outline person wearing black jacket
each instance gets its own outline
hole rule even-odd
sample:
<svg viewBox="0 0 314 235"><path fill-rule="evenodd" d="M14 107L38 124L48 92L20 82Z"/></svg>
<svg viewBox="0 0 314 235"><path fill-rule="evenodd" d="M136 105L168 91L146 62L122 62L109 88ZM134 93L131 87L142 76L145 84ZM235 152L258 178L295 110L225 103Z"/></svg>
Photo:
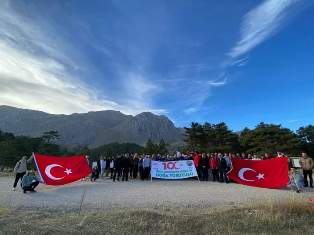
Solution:
<svg viewBox="0 0 314 235"><path fill-rule="evenodd" d="M106 161L106 169L105 167L106 177L110 176L109 175L110 169L110 165L111 159L107 157L105 161Z"/></svg>
<svg viewBox="0 0 314 235"><path fill-rule="evenodd" d="M204 154L203 153L199 163L199 166L201 170L201 180L204 181L208 181L208 173L209 165L209 161L208 157Z"/></svg>
<svg viewBox="0 0 314 235"><path fill-rule="evenodd" d="M115 182L116 177L118 181L120 181L121 171L121 156L119 156L115 158L114 161L114 167L113 171L114 169L113 176L113 182Z"/></svg>
<svg viewBox="0 0 314 235"><path fill-rule="evenodd" d="M143 161L143 157L140 157L138 163L138 167L141 180L144 180L144 174Z"/></svg>
<svg viewBox="0 0 314 235"><path fill-rule="evenodd" d="M133 178L136 179L138 174L139 162L138 154L135 154L133 158Z"/></svg>
<svg viewBox="0 0 314 235"><path fill-rule="evenodd" d="M128 154L125 154L121 159L121 163L122 177L122 181L128 181L128 177L129 171L131 164L130 158L129 158Z"/></svg>
<svg viewBox="0 0 314 235"><path fill-rule="evenodd" d="M129 157L130 163L129 174L130 178L133 178L134 165L134 161L132 153Z"/></svg>
<svg viewBox="0 0 314 235"><path fill-rule="evenodd" d="M227 162L224 157L223 158L221 154L217 155L219 156L218 160L219 176L219 180L220 182L224 182L228 183L228 178L226 174L226 173L228 170L228 166Z"/></svg>

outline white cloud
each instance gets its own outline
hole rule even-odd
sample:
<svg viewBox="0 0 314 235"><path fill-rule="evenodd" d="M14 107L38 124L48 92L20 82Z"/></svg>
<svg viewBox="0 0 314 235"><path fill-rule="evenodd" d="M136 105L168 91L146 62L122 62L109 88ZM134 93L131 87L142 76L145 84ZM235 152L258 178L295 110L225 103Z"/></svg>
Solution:
<svg viewBox="0 0 314 235"><path fill-rule="evenodd" d="M292 120L288 120L287 123L295 123L300 121L296 119L290 119Z"/></svg>
<svg viewBox="0 0 314 235"><path fill-rule="evenodd" d="M242 67L248 62L248 57L247 53L266 40L279 30L281 26L285 23L289 13L292 8L298 0L266 0L243 16L241 27L241 32L240 39L235 44L228 54L228 59L221 64L220 68L221 70L216 79L205 81L191 81L198 84L197 89L193 90L193 95L190 95L191 99L188 99L186 108L184 109L184 113L189 115L200 111L207 98L211 95L213 88L220 87L226 85L229 76L228 69L232 66ZM191 68L186 66L185 66L182 68Z"/></svg>
<svg viewBox="0 0 314 235"><path fill-rule="evenodd" d="M70 71L79 69L83 67L89 70L87 61L79 61L84 57L76 58L80 54L67 45L65 41L54 39L52 37L62 38L62 35L54 35L54 31L50 29L48 25L40 25L40 21L35 23L28 19L18 14L11 6L9 1L2 1L0 4L0 105L8 105L23 108L35 109L52 113L61 113L68 114L76 112L82 112L113 109L129 114L135 114L145 111L150 111L159 113L165 111L151 108L147 98L147 93L152 92L154 88L153 84L145 83L145 79L134 79L133 83L139 86L133 86L134 93L129 93L129 99L134 99L134 102L127 102L123 103L108 99L97 89L90 87ZM121 93L130 91L121 88ZM67 53L63 52L66 46ZM69 51L73 53L72 57Z"/></svg>
<svg viewBox="0 0 314 235"><path fill-rule="evenodd" d="M256 7L247 13L243 18L241 29L241 33L240 40L236 44L231 50L229 54L233 64L239 57L244 55L250 51L277 32L280 27L284 24L287 17L289 10L300 0L266 0L261 4Z"/></svg>
<svg viewBox="0 0 314 235"><path fill-rule="evenodd" d="M191 108L186 108L184 111L185 114L189 114L188 115L196 112L199 111L199 107L189 107Z"/></svg>
<svg viewBox="0 0 314 235"><path fill-rule="evenodd" d="M224 86L226 83L226 79L218 81L216 80L211 80L207 82L208 84L209 85L213 87L215 87Z"/></svg>

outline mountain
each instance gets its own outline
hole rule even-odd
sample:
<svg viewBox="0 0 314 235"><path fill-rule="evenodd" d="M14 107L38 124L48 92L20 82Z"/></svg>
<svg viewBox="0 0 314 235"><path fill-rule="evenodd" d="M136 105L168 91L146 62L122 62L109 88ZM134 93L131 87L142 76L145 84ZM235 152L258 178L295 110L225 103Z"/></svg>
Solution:
<svg viewBox="0 0 314 235"><path fill-rule="evenodd" d="M129 142L144 145L150 137L155 143L162 139L169 143L174 143L183 141L183 130L175 127L172 121L163 115L155 115L148 112L144 112L134 116L130 115L126 115L118 111L114 111L110 110L67 115L59 115L51 114L39 111L25 109L21 109L8 106L0 106L0 130L18 135L23 135L35 137L41 136L45 131L58 131L61 137L58 143L66 146L87 145L91 147L96 147L101 145L115 142L122 143Z"/></svg>

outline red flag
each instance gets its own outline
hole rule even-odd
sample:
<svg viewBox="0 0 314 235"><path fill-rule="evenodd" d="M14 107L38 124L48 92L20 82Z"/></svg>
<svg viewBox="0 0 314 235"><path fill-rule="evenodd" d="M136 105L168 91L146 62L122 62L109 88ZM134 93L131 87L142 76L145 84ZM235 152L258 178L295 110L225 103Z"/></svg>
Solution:
<svg viewBox="0 0 314 235"><path fill-rule="evenodd" d="M50 185L62 185L70 183L78 180L87 176L92 172L88 164L87 160L85 156L76 156L62 157L50 156L38 154L34 154L35 162L40 175L45 184Z"/></svg>
<svg viewBox="0 0 314 235"><path fill-rule="evenodd" d="M246 185L251 186L266 188L281 188L286 187L289 181L288 174L288 158L284 157L279 158L275 158L267 160L250 160L236 159L232 159L233 169L228 173L228 177L238 183Z"/></svg>

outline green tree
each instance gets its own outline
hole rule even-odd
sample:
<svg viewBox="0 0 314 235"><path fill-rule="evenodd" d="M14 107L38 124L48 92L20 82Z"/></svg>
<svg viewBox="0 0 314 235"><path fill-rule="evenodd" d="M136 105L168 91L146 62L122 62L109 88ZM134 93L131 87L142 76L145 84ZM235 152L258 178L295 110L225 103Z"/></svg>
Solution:
<svg viewBox="0 0 314 235"><path fill-rule="evenodd" d="M199 123L193 122L192 122L190 128L186 127L185 128L185 137L186 137L184 141L188 144L193 151L200 151L200 149L206 145L206 140L203 128Z"/></svg>
<svg viewBox="0 0 314 235"><path fill-rule="evenodd" d="M238 151L240 146L239 141L238 135L230 130L229 129L227 125L223 122L221 123L219 123L213 126L214 130L214 142L217 147L213 150L220 152L227 152Z"/></svg>
<svg viewBox="0 0 314 235"><path fill-rule="evenodd" d="M169 151L167 149L167 145L164 140L164 139L161 139L158 145L158 149L157 153L164 154L165 154Z"/></svg>
<svg viewBox="0 0 314 235"><path fill-rule="evenodd" d="M100 156L108 157L112 157L117 155L126 153L130 153L134 154L135 153L140 153L144 152L143 147L133 143L109 143L111 144L107 144L103 145L91 150L91 155L96 157L102 155Z"/></svg>
<svg viewBox="0 0 314 235"><path fill-rule="evenodd" d="M77 154L82 155L91 155L91 151L89 147L86 145L82 147L77 151Z"/></svg>
<svg viewBox="0 0 314 235"><path fill-rule="evenodd" d="M153 143L151 139L149 139L146 144L145 147L145 152L148 154L152 154L156 153L156 151L158 147L159 146L157 146Z"/></svg>
<svg viewBox="0 0 314 235"><path fill-rule="evenodd" d="M240 137L240 143L243 150L248 153L257 153L262 154L267 152L268 153L284 152L285 153L297 154L300 149L300 142L297 137L297 135L287 128L284 128L280 125L260 123L255 129L251 130L246 128L241 132Z"/></svg>
<svg viewBox="0 0 314 235"><path fill-rule="evenodd" d="M186 141L190 147L194 150L200 151L215 152L222 152L237 151L239 148L239 144L238 135L233 132L229 129L225 123L211 124L206 122L202 125L196 123L192 123L190 128L186 128Z"/></svg>
<svg viewBox="0 0 314 235"><path fill-rule="evenodd" d="M307 125L309 126L301 127L297 130L297 136L301 143L301 146L302 150L308 152L313 158L314 156L314 126L312 125Z"/></svg>
<svg viewBox="0 0 314 235"><path fill-rule="evenodd" d="M42 138L42 140L46 143L50 143L59 139L60 137L60 136L58 132L59 131L47 131L49 132L44 132L41 138Z"/></svg>

